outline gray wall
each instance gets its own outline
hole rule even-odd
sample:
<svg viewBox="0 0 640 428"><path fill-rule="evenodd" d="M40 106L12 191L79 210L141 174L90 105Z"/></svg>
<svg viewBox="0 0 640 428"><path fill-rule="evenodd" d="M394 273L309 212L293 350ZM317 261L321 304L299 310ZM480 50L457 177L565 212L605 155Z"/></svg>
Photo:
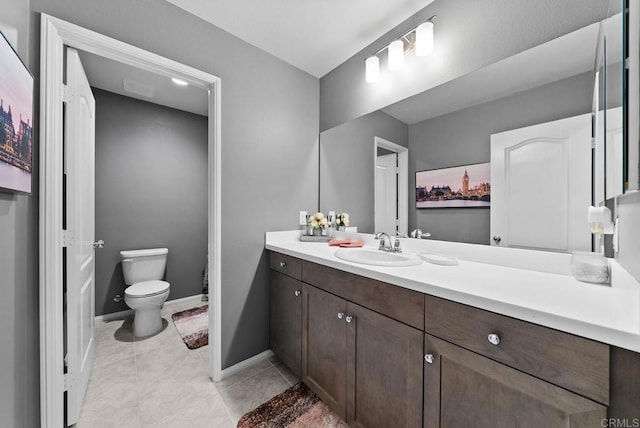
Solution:
<svg viewBox="0 0 640 428"><path fill-rule="evenodd" d="M37 156L34 160L33 192L31 196L12 193L0 193L0 291L3 295L0 299L0 384L0 427L35 427L39 425L39 341L38 308L38 182ZM29 3L23 0L1 0L0 5L0 23L18 29L17 53L33 72L38 67L31 47ZM34 131L34 153L38 148L37 135ZM37 127L37 110L33 117Z"/></svg>
<svg viewBox="0 0 640 428"><path fill-rule="evenodd" d="M325 130L426 90L537 45L600 20L606 16L609 0L541 0L537 1L521 0L512 1L492 0L437 0L327 74L320 80L320 129ZM427 57L406 56L404 69L391 74L386 71L386 57L384 53L381 58L381 77L377 83L367 84L364 78L364 62L367 57L393 40L403 32L424 21L432 15L437 15L434 32L435 40L435 52Z"/></svg>
<svg viewBox="0 0 640 428"><path fill-rule="evenodd" d="M227 367L268 349L268 265L264 249L264 232L270 230L285 230L297 227L299 210L317 207L317 192L316 187L318 171L317 152L319 89L318 79L289 65L241 40L164 1L148 0L115 0L107 2L99 0L31 0L32 11L46 13L178 61L218 76L222 79L222 123L222 196L222 366Z"/></svg>
<svg viewBox="0 0 640 428"><path fill-rule="evenodd" d="M320 197L321 211L326 213L330 210L350 213L350 226L357 226L359 232L374 233L375 220L374 211L374 182L375 176L374 161L374 137L380 137L404 147L408 147L408 125L381 111L377 111L321 133L320 140Z"/></svg>
<svg viewBox="0 0 640 428"><path fill-rule="evenodd" d="M202 272L205 264L207 248L207 152L207 117L169 108L93 88L96 104L96 238L106 241L105 248L96 252L96 314L100 315L129 309L124 301L117 303L112 300L117 293L123 295L125 288L119 254L119 250L162 247L169 249L166 279L171 285L169 300L200 294L202 289Z"/></svg>
<svg viewBox="0 0 640 428"><path fill-rule="evenodd" d="M409 126L410 188L415 190L415 172L424 170L486 162L490 162L490 134L590 112L593 82L593 73L585 73L567 79L445 115ZM483 244L489 244L490 222L490 209L416 209L409 210L409 229L416 227L432 234L432 239ZM409 207L415 207L415 194L410 196Z"/></svg>

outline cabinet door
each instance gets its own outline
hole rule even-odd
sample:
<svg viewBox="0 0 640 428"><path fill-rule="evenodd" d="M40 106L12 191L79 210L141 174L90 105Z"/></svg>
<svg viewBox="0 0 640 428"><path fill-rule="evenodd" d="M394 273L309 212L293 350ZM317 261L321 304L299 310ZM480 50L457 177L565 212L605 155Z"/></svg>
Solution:
<svg viewBox="0 0 640 428"><path fill-rule="evenodd" d="M606 408L602 405L489 359L429 335L425 335L424 404L424 428L456 428L463 427L486 428L540 428L569 428L598 427L606 416ZM431 364L426 360L432 355Z"/></svg>
<svg viewBox="0 0 640 428"><path fill-rule="evenodd" d="M321 399L325 403L342 418L346 419L346 351L347 345L345 316L347 304L345 300L303 283L303 304L302 311L303 315L302 330L302 379Z"/></svg>
<svg viewBox="0 0 640 428"><path fill-rule="evenodd" d="M270 346L272 350L291 371L296 377L300 378L301 366L301 306L302 302L301 293L301 282L288 276L272 270L270 281Z"/></svg>
<svg viewBox="0 0 640 428"><path fill-rule="evenodd" d="M372 428L405 427L420 427L422 422L423 332L367 309L349 302L346 319L348 344L347 357L347 421L352 426Z"/></svg>

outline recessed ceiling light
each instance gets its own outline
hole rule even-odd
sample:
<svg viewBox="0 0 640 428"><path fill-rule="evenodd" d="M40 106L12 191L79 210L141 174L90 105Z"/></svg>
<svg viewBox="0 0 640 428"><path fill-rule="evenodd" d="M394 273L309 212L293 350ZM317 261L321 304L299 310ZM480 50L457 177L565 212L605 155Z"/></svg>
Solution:
<svg viewBox="0 0 640 428"><path fill-rule="evenodd" d="M174 77L171 79L174 84L181 86L187 86L188 84L188 82L184 80L177 78Z"/></svg>

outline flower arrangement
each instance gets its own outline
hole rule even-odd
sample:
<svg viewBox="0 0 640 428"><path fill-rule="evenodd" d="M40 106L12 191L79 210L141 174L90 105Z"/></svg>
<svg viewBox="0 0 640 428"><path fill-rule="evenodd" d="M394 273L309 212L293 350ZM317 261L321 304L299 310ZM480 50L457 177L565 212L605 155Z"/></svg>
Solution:
<svg viewBox="0 0 640 428"><path fill-rule="evenodd" d="M311 216L307 224L308 227L315 228L322 228L322 229L326 228L328 224L328 220L327 219L322 212L318 212Z"/></svg>
<svg viewBox="0 0 640 428"><path fill-rule="evenodd" d="M346 228L349 224L349 214L347 213L341 213L336 216L336 225L339 229L344 228Z"/></svg>

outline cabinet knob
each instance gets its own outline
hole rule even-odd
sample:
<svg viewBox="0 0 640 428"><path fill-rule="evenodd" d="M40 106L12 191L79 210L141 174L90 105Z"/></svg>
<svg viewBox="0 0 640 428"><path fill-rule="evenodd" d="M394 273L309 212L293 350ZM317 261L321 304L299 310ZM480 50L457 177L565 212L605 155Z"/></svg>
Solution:
<svg viewBox="0 0 640 428"><path fill-rule="evenodd" d="M500 339L498 335L493 333L491 334L489 334L487 338L490 343L497 346L500 342Z"/></svg>
<svg viewBox="0 0 640 428"><path fill-rule="evenodd" d="M347 316L346 315L345 320L347 323L351 323L353 319L353 317L351 316Z"/></svg>
<svg viewBox="0 0 640 428"><path fill-rule="evenodd" d="M432 364L434 361L434 355L432 354L427 354L424 356L424 360L429 364Z"/></svg>
<svg viewBox="0 0 640 428"><path fill-rule="evenodd" d="M499 235L494 235L493 238L492 238L495 243L498 244L501 242L501 236Z"/></svg>
<svg viewBox="0 0 640 428"><path fill-rule="evenodd" d="M341 320L344 318L344 313L340 312L338 312L337 317L340 321Z"/></svg>
<svg viewBox="0 0 640 428"><path fill-rule="evenodd" d="M286 262L282 261L279 263L280 267L284 267L286 266Z"/></svg>
<svg viewBox="0 0 640 428"><path fill-rule="evenodd" d="M294 293L295 296L298 297L301 295L301 291L299 290L295 290Z"/></svg>

